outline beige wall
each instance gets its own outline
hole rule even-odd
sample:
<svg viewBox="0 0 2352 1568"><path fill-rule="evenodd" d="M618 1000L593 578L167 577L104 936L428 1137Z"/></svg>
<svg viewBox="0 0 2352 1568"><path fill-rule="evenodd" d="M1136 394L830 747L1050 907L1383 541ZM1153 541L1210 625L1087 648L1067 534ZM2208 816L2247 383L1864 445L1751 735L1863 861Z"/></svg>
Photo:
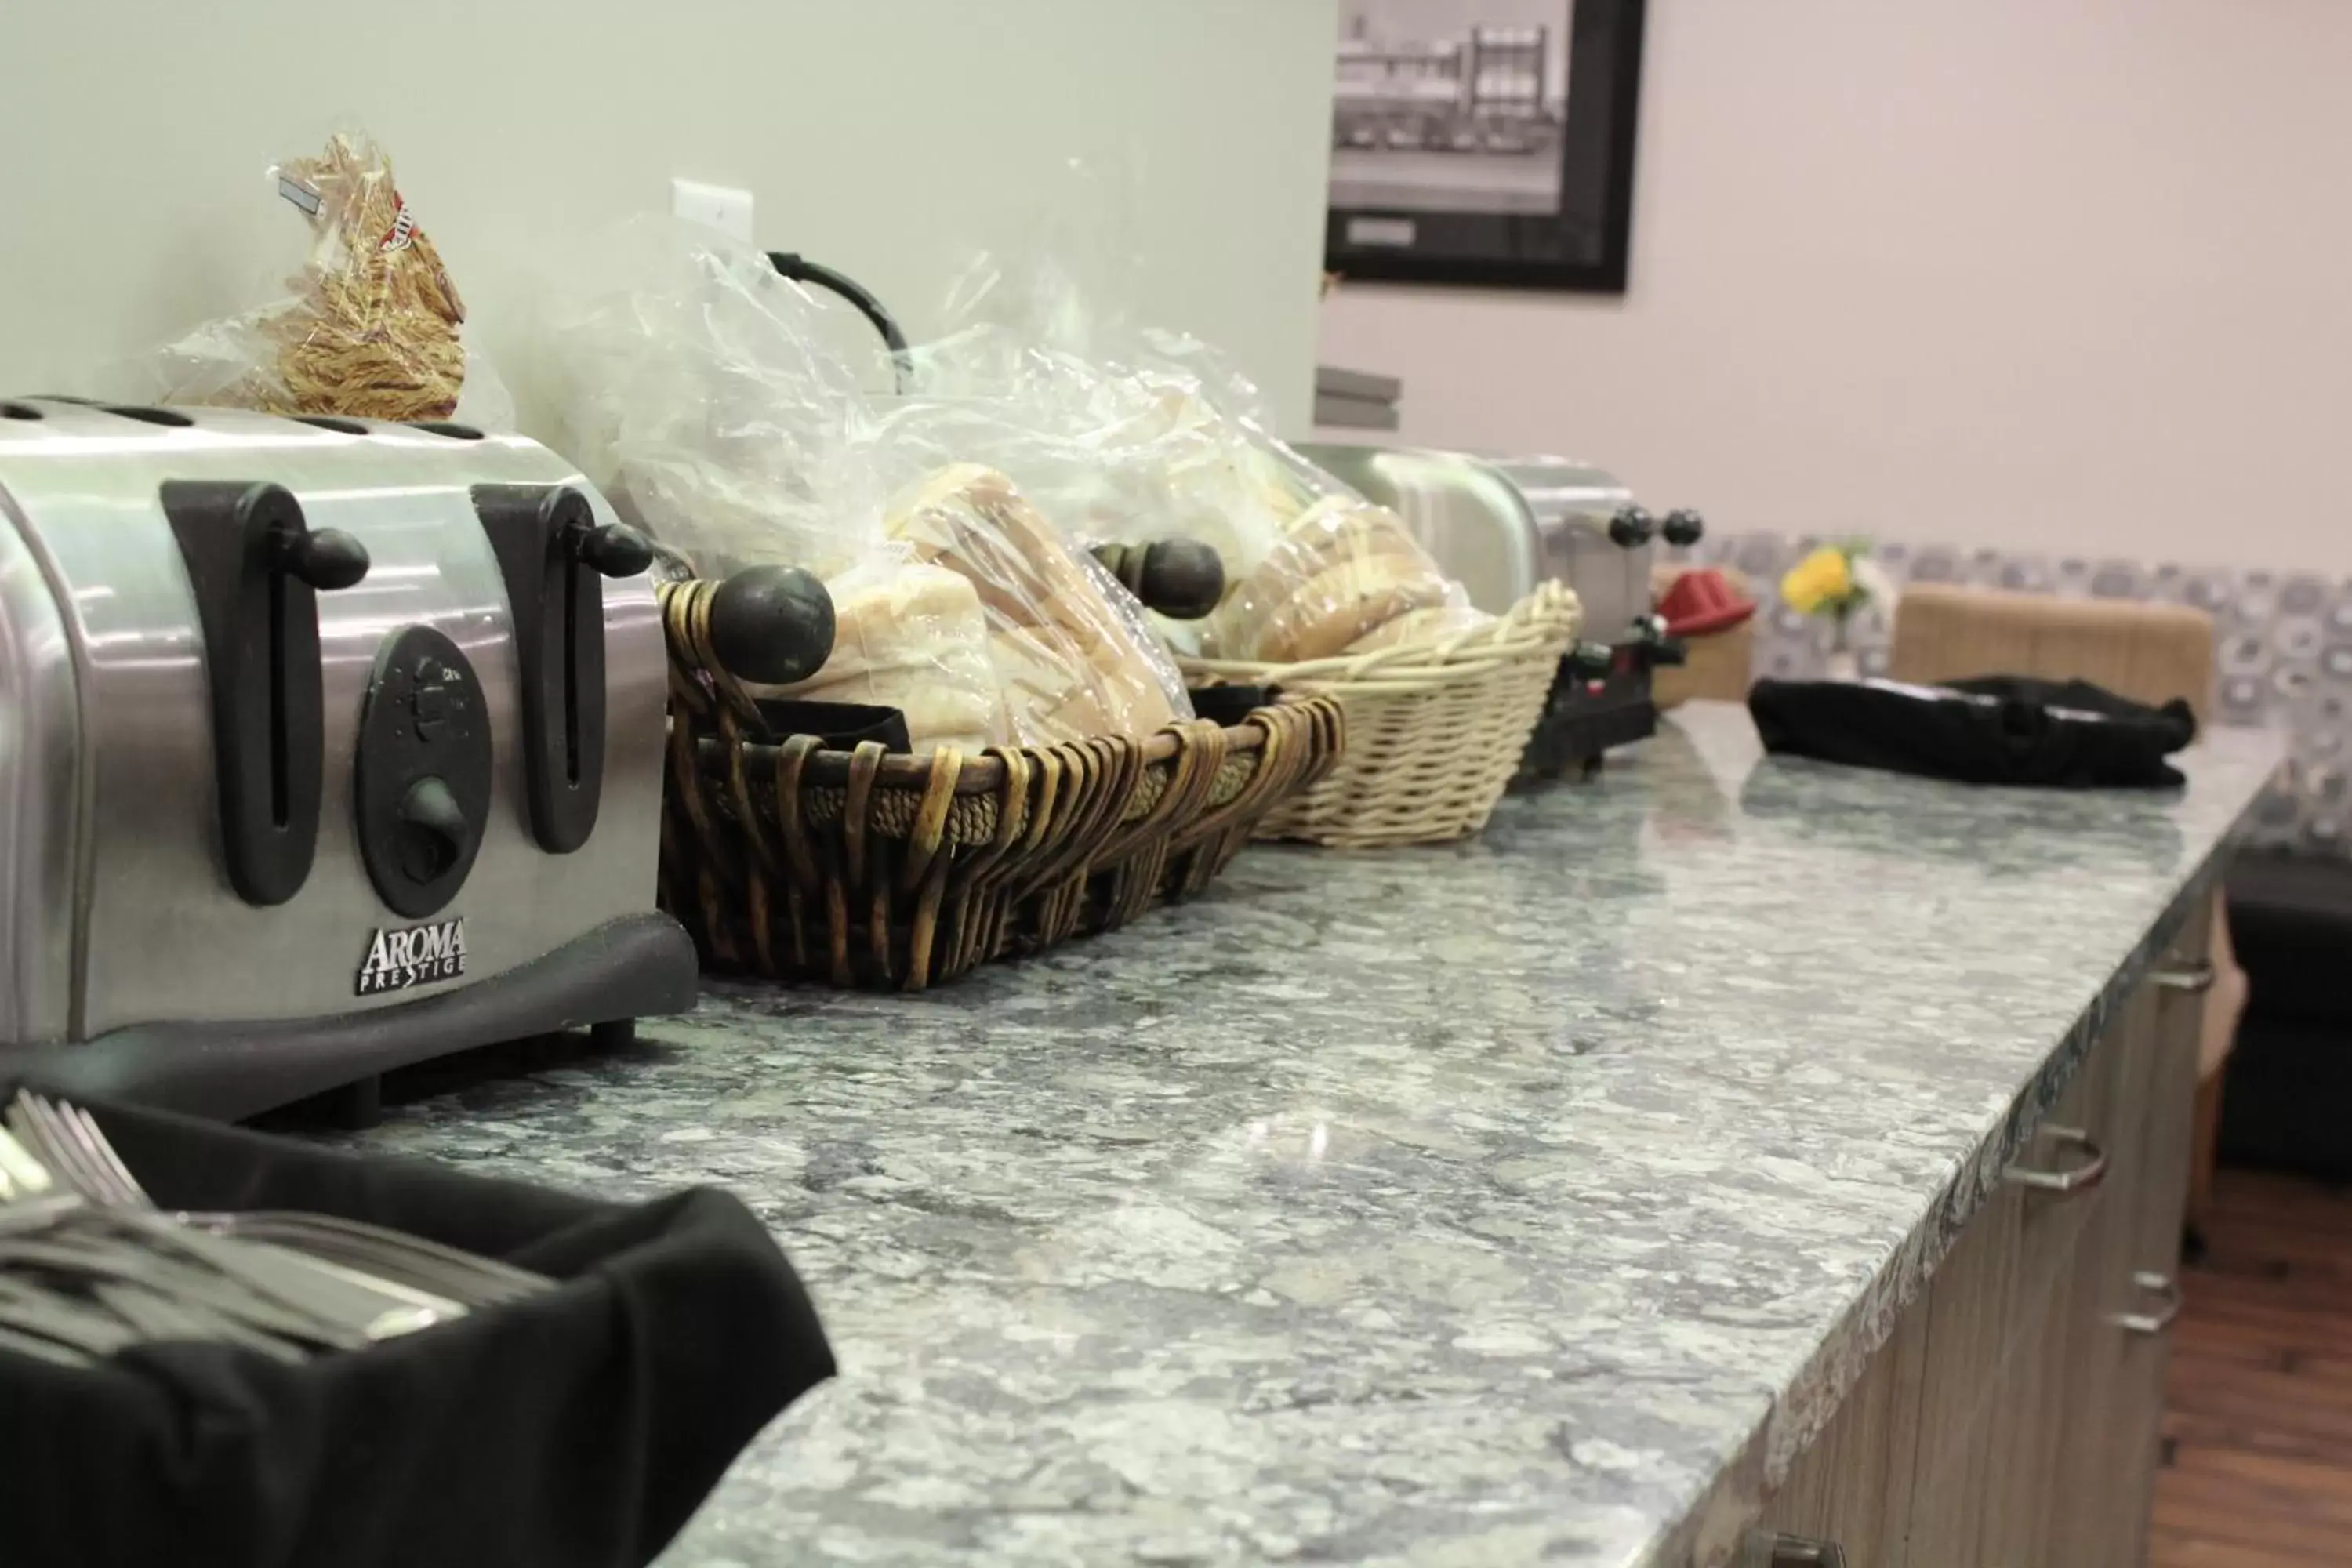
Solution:
<svg viewBox="0 0 2352 1568"><path fill-rule="evenodd" d="M1324 309L1325 360L1403 376L1406 438L1432 443L1567 450L1613 466L1661 504L1698 503L1725 528L1822 529L2130 556L2352 572L2352 513L2343 477L2352 394L2352 4L2312 0L1653 0L1630 294L1622 301L1347 286Z"/></svg>
<svg viewBox="0 0 2352 1568"><path fill-rule="evenodd" d="M1082 156L1124 201L1131 247L1150 259L1128 282L1158 317L1200 329L1234 350L1289 415L1308 406L1335 0L424 0L330 5L279 0L11 0L0 5L0 391L47 390L76 381L85 367L260 300L300 259L305 235L261 177L271 159L312 150L339 116L357 117L387 144L411 202L446 255L494 353L509 339L547 239L633 210L666 207L673 174L754 189L760 240L849 269L920 326L968 247L1062 190L1061 161Z"/></svg>

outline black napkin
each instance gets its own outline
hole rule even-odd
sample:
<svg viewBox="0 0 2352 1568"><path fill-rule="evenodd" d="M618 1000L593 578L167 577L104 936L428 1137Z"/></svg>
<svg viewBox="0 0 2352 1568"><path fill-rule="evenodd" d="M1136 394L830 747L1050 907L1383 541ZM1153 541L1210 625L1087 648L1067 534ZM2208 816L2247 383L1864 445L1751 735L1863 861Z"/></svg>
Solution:
<svg viewBox="0 0 2352 1568"><path fill-rule="evenodd" d="M367 1349L288 1366L227 1345L189 1342L139 1346L94 1369L70 1369L0 1352L0 1560L12 1568L639 1568L660 1552L761 1426L835 1368L812 1305L765 1228L731 1195L699 1188L635 1206L615 1205L408 1162L352 1156L155 1111L92 1107L126 1162L164 1207L292 1207L373 1220L555 1275L559 1288Z"/></svg>
<svg viewBox="0 0 2352 1568"><path fill-rule="evenodd" d="M2194 741L2198 727L2187 702L2177 699L2158 709L2136 703L2086 682L1990 675L1927 687L1885 681L1854 682L1758 680L1750 689L1748 707L1767 752L1971 783L2070 787L2179 786L2185 779L2163 759Z"/></svg>

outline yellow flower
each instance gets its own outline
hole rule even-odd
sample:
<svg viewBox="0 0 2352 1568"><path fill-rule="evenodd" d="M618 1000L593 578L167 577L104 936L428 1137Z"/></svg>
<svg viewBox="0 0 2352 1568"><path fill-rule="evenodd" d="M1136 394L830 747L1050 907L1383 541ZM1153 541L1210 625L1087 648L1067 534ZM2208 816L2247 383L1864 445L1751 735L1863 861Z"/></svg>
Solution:
<svg viewBox="0 0 2352 1568"><path fill-rule="evenodd" d="M1846 552L1833 545L1818 548L1785 574L1780 582L1780 593L1784 601L1801 614L1811 615L1848 599L1855 591L1851 564Z"/></svg>

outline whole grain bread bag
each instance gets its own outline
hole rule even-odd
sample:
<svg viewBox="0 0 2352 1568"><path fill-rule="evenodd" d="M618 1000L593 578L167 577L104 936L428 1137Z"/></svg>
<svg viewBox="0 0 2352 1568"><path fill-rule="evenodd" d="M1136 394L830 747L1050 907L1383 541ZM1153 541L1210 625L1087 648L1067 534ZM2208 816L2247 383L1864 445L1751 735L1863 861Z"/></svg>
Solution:
<svg viewBox="0 0 2352 1568"><path fill-rule="evenodd" d="M320 154L287 160L271 169L277 193L312 231L310 249L287 299L247 314L205 324L157 352L145 368L143 395L166 403L251 408L281 415L413 421L464 419L487 428L511 428L513 405L497 377L460 337L467 310L438 250L397 186L389 155L362 131L331 134Z"/></svg>

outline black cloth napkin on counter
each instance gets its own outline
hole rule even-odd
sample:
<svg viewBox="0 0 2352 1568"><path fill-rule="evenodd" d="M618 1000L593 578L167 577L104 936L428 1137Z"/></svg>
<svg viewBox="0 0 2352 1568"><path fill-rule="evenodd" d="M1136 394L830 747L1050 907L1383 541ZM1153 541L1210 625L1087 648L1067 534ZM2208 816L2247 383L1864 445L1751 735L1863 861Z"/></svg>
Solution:
<svg viewBox="0 0 2352 1568"><path fill-rule="evenodd" d="M660 1552L751 1438L835 1366L808 1296L764 1226L730 1194L698 1188L635 1205L606 1203L411 1162L346 1154L153 1110L90 1106L128 1165L165 1209L291 1208L365 1218L555 1276L558 1288L367 1348L288 1366L220 1342L162 1342L133 1347L95 1368L76 1369L0 1352L0 1564L23 1568L640 1568Z"/></svg>
<svg viewBox="0 0 2352 1568"><path fill-rule="evenodd" d="M2069 787L2178 787L2185 778L2163 759L2194 741L2197 723L2186 701L2177 699L2158 709L2133 702L2086 682L1990 675L1927 687L1882 680L1860 682L1757 680L1748 705L1767 752L1970 783Z"/></svg>

